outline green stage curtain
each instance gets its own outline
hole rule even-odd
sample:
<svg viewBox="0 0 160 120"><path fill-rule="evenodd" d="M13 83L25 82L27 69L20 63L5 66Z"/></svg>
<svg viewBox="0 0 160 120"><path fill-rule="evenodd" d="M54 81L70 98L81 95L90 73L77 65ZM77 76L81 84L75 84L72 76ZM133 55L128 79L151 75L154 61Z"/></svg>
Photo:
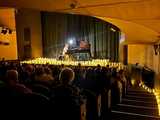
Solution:
<svg viewBox="0 0 160 120"><path fill-rule="evenodd" d="M93 17L87 16L68 14L59 13L47 12L42 12L41 14L42 20L43 48L44 56L47 57L57 57L62 53L65 43L68 43L69 39L78 40L84 40L88 41L91 45L91 51L92 57L97 58L102 58L109 59L112 61L118 61L119 53L119 42L120 30L115 26L109 23Z"/></svg>

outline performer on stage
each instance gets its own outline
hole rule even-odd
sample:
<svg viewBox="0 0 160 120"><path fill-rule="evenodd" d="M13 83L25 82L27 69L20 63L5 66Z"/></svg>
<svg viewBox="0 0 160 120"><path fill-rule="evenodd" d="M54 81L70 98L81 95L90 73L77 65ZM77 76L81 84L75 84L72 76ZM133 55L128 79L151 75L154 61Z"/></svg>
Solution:
<svg viewBox="0 0 160 120"><path fill-rule="evenodd" d="M66 43L64 47L62 55L63 55L64 57L65 53L67 53L69 47L70 46Z"/></svg>

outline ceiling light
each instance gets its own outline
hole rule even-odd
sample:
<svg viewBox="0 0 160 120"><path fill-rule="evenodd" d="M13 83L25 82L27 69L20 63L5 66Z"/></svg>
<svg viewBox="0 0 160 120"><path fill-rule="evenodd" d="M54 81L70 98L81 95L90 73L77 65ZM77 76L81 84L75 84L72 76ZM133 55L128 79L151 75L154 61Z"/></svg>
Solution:
<svg viewBox="0 0 160 120"><path fill-rule="evenodd" d="M110 28L111 31L115 32L117 31L113 28Z"/></svg>

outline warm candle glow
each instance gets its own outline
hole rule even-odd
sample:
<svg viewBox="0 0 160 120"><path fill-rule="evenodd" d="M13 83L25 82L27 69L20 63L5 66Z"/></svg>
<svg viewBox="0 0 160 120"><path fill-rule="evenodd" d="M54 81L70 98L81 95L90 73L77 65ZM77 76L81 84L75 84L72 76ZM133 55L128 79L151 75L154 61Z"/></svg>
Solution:
<svg viewBox="0 0 160 120"><path fill-rule="evenodd" d="M107 59L96 59L88 61L73 61L67 60L69 61L63 61L52 58L53 59L49 58L37 58L35 59L26 61L22 61L21 63L32 64L45 64L58 65L65 64L63 65L68 65L77 66L79 63L83 66L97 66L99 64L101 66L107 67L105 66L109 65L109 67L115 67L119 70L124 68L124 65L121 63L115 63L111 62Z"/></svg>
<svg viewBox="0 0 160 120"><path fill-rule="evenodd" d="M153 93L155 95L158 107L159 117L160 115L160 91L157 89L151 89L147 87L147 86L142 83L140 83L139 86L140 86L144 89L148 91L149 93Z"/></svg>

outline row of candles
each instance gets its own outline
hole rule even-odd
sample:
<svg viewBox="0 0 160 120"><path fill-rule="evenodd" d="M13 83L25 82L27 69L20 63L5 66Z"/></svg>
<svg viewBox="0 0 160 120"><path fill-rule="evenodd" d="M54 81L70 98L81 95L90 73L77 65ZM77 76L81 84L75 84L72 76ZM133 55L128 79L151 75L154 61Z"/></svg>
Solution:
<svg viewBox="0 0 160 120"><path fill-rule="evenodd" d="M123 69L124 67L125 66L121 63L113 62L111 62L107 59L96 59L88 61L67 61L59 60L52 58L38 58L31 60L23 61L20 63L31 64L44 64L59 65L63 65L61 64L67 65L78 66L76 65L81 64L83 66L97 66L99 64L101 66L107 67L105 66L109 65L109 67L115 67L119 69ZM155 96L157 101L159 113L159 117L160 115L160 91L156 89L152 89L148 88L145 84L141 83L138 85L150 93L153 93Z"/></svg>
<svg viewBox="0 0 160 120"><path fill-rule="evenodd" d="M124 65L122 63L112 62L111 62L107 59L95 59L88 61L67 61L59 60L52 58L37 58L35 59L26 61L22 61L21 63L32 64L46 64L57 65L61 65L63 64L69 66L67 65L78 66L76 65L81 64L83 66L96 66L98 65L106 67L108 64L110 68L111 67L115 67L121 69L123 69Z"/></svg>
<svg viewBox="0 0 160 120"><path fill-rule="evenodd" d="M116 67L120 69L124 69L122 68L124 67L122 63L119 63L111 62L107 59L96 59L89 61L65 61L59 60L48 58L37 58L35 59L26 61L22 61L21 63L32 64L44 64L59 65L63 64L66 65L78 66L76 65L81 64L83 66L97 66L98 64L102 66L106 66L109 65L109 67ZM157 101L159 112L159 116L160 114L160 94L158 90L156 89L151 89L147 87L147 86L142 83L140 83L139 86L143 88L150 93L153 93L155 96Z"/></svg>
<svg viewBox="0 0 160 120"><path fill-rule="evenodd" d="M141 83L138 85L150 93L153 93L155 95L158 107L159 117L160 115L160 91L158 89L154 89L148 88L145 84Z"/></svg>

